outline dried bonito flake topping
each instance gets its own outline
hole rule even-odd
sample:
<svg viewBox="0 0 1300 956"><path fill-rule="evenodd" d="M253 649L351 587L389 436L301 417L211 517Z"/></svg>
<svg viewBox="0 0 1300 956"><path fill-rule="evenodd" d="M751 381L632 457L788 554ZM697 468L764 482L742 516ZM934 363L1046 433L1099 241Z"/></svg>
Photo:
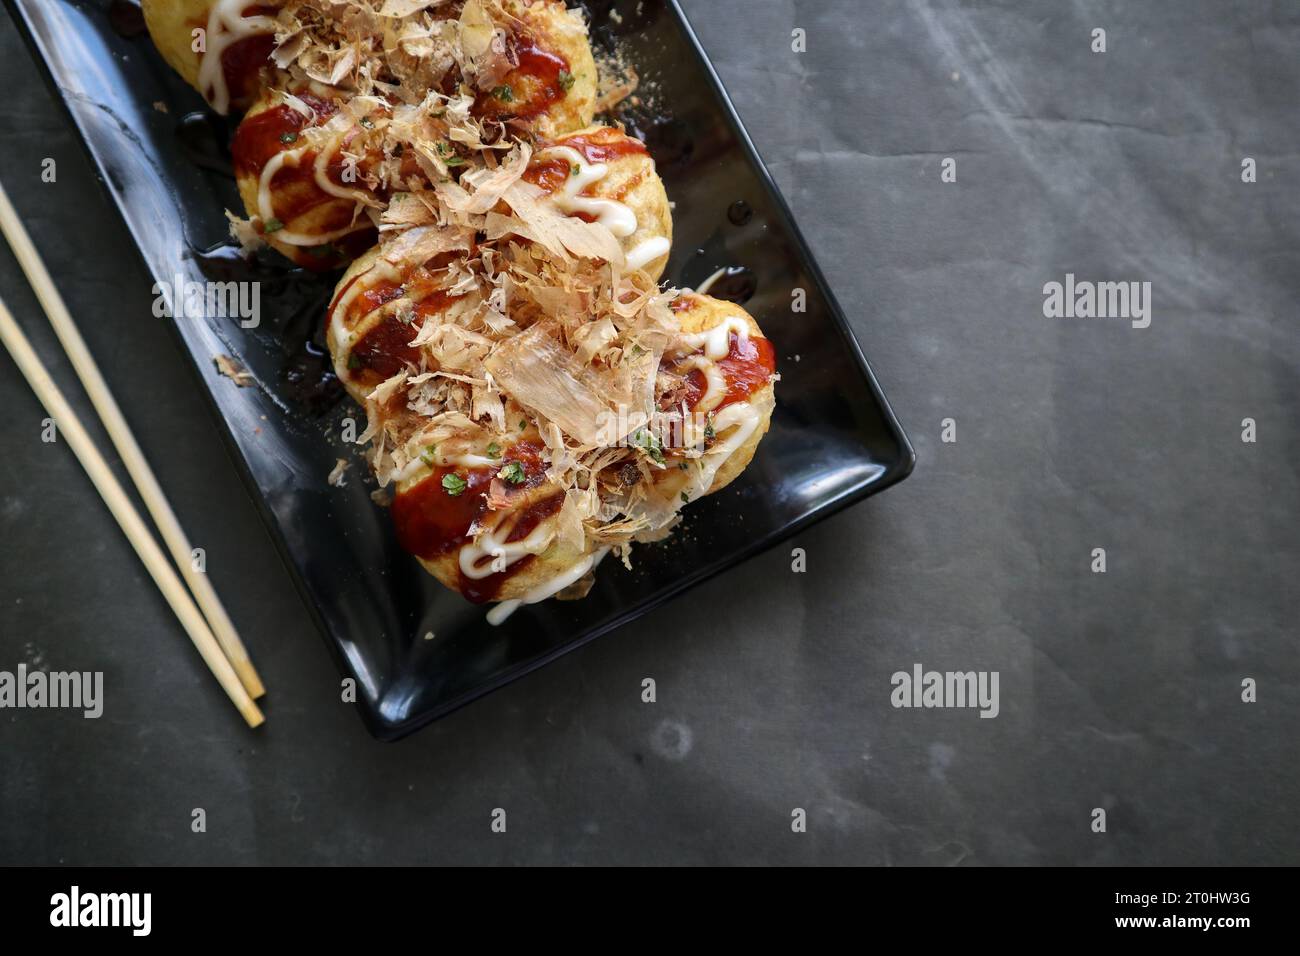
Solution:
<svg viewBox="0 0 1300 956"><path fill-rule="evenodd" d="M328 308L327 339L339 378L368 415L360 443L407 546L432 573L473 600L520 602L586 594L595 564L611 550L628 563L632 544L661 540L677 523L683 506L725 485L747 464L772 412L773 352L751 317L726 303L657 285L671 245L671 207L645 145L610 127L591 126L598 81L581 17L556 0L286 0L277 6L268 91L248 119L275 108L284 124L256 141L241 173L255 178L258 207L247 220L231 217L231 229L244 245L311 243L310 223L277 219L281 208L326 209L373 245L345 273ZM330 481L345 480L341 458Z"/></svg>

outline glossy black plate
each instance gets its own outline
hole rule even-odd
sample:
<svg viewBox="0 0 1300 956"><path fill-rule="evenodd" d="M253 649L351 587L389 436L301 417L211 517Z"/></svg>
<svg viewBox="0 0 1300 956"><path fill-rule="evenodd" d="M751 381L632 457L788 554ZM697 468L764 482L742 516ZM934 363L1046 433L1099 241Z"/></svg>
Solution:
<svg viewBox="0 0 1300 956"><path fill-rule="evenodd" d="M130 0L6 0L46 68L133 234L149 271L159 280L254 279L261 281L261 325L247 330L234 319L178 319L173 323L226 427L234 454L310 611L345 672L357 679L360 709L371 732L387 740L401 736L614 628L837 510L904 478L913 466L913 453L795 226L676 3L641 0L587 2L597 50L616 43L643 78L643 104L619 115L648 144L676 207L674 252L665 277L680 286L695 286L721 266L735 269L713 292L744 303L776 345L780 380L773 425L750 469L729 488L688 508L689 534L639 549L633 573L607 562L585 601L525 606L498 629L485 623L484 611L441 587L396 546L386 512L371 502L362 459L340 436L344 418L362 418L329 375L319 330L333 282L274 261L242 262L229 249L223 208L240 209L225 155L232 127L204 111L201 99L170 71L154 51ZM254 373L261 388L237 388L213 368L218 353L236 356ZM345 487L331 487L325 479L339 457L354 459ZM806 312L792 312L793 290L806 290Z"/></svg>

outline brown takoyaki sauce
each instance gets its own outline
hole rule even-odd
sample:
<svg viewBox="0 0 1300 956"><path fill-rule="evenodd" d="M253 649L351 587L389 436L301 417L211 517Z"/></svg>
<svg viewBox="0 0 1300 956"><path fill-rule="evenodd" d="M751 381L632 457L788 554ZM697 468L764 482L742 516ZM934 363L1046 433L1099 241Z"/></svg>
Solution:
<svg viewBox="0 0 1300 956"><path fill-rule="evenodd" d="M474 603L484 603L495 599L506 581L526 568L534 561L536 556L529 554L510 564L504 571L494 573L480 579L472 579L460 573L458 587L463 596ZM519 514L506 543L511 543L524 539L543 521L559 511L565 499L564 494L556 494L532 503Z"/></svg>
<svg viewBox="0 0 1300 956"><path fill-rule="evenodd" d="M752 336L744 340L733 333L729 338L729 351L727 356L717 361L716 366L726 382L727 390L718 405L710 411L716 412L729 405L745 400L754 392L768 383L775 371L775 352L769 339ZM666 394L660 408L665 411L679 407L683 401L689 411L695 409L707 389L707 381L703 372L698 369L690 369L684 377L682 387ZM675 363L666 361L660 365L665 371L673 372Z"/></svg>
<svg viewBox="0 0 1300 956"><path fill-rule="evenodd" d="M377 385L396 374L409 365L419 368L420 350L408 345L415 336L415 330L393 314L389 314L380 321L369 327L359 340L352 346L348 357L347 374L352 381L371 386Z"/></svg>
<svg viewBox="0 0 1300 956"><path fill-rule="evenodd" d="M275 47L275 34L254 34L236 40L228 45L221 53L221 64L225 82L232 104L241 107L245 106L254 99L261 85L260 72L266 66ZM267 16L273 18L279 13L277 6L251 3L241 11L241 17ZM208 25L207 18L189 20L192 28L206 30ZM204 95L210 98L213 91L206 88Z"/></svg>
<svg viewBox="0 0 1300 956"><path fill-rule="evenodd" d="M573 81L568 62L563 57L540 46L530 36L516 35L510 40L513 62L518 64L503 79L499 86L478 96L473 107L474 115L503 120L533 118L544 112L565 96Z"/></svg>
<svg viewBox="0 0 1300 956"><path fill-rule="evenodd" d="M489 498L525 493L543 482L546 465L541 456L542 446L538 441L523 440L502 452L502 468L518 462L525 479L517 485L507 482L508 491L497 490L499 468L459 468L448 466L435 467L427 478L395 496L391 511L398 540L405 550L427 560L451 554L470 541L470 529L489 514ZM544 520L558 512L564 501L564 494L547 495L522 506L517 513L505 519L515 522L505 542L516 542L525 538ZM459 589L471 602L482 603L493 599L505 581L528 566L534 556L528 555L514 562L505 570L477 580L460 575ZM459 494L451 495L443 483L448 475L455 475L465 483Z"/></svg>
<svg viewBox="0 0 1300 956"><path fill-rule="evenodd" d="M454 551L467 542L470 528L487 513L485 494L494 476L492 469L458 469L450 467L435 467L429 477L395 496L391 510L398 541L405 550L417 556L430 560ZM453 496L443 486L443 478L456 473L467 483L461 494Z"/></svg>
<svg viewBox="0 0 1300 956"><path fill-rule="evenodd" d="M278 153L299 147L300 130L327 121L340 107L335 101L304 93L298 97L313 111L310 118L284 103L245 118L238 127L231 149L236 173L260 177L264 166ZM294 165L283 165L271 179L272 203L276 221L291 228L295 220L318 207L329 207L312 224L312 232L324 235L346 228L354 221L354 205L321 189L315 178L315 150L307 150ZM321 271L335 268L358 255L375 243L375 229L363 228L344 236L329 246L305 247L295 261L312 270ZM335 184L343 186L343 155L340 147L325 166L325 175ZM274 235L275 225L263 222L260 227L265 235ZM341 147L346 147L349 138L345 137Z"/></svg>
<svg viewBox="0 0 1300 956"><path fill-rule="evenodd" d="M277 153L292 148L301 130L309 125L316 125L332 116L339 108L335 101L305 93L298 96L313 112L312 117L307 117L286 104L275 106L244 119L239 125L231 147L236 172L257 175ZM298 169L309 179L312 174L310 163L304 161ZM296 171L290 168L282 171L286 173Z"/></svg>
<svg viewBox="0 0 1300 956"><path fill-rule="evenodd" d="M384 280L361 292L350 301L341 321L345 329L354 330L375 310L396 299L405 297L413 301L409 323L393 313L368 328L350 348L347 364L347 374L351 380L363 384L376 385L400 371L408 363L416 368L420 368L420 350L410 345L418 330L414 320L443 312L458 297L441 288L429 288L436 279L430 269L422 269L400 283ZM360 276L355 276L339 291L331 305L330 313ZM430 267L435 269L449 253L431 260Z"/></svg>
<svg viewBox="0 0 1300 956"><path fill-rule="evenodd" d="M420 350L408 344L415 338L417 327L390 313L381 321L369 327L351 347L348 360L348 375L354 381L364 384L376 385L397 373L408 364L418 369L420 365ZM420 301L413 311L417 317L442 311L456 297L440 289ZM374 290L361 294L353 303L362 302L357 311L363 316L387 302L406 293L401 287L393 287L387 298L374 298Z"/></svg>
<svg viewBox="0 0 1300 956"><path fill-rule="evenodd" d="M610 128L579 136L568 137L550 145L571 147L576 150L589 164L604 163L626 155L647 154L647 149L642 142ZM522 178L549 192L556 192L574 173L569 163L559 156L538 159L531 163ZM542 145L539 150L547 148Z"/></svg>
<svg viewBox="0 0 1300 956"><path fill-rule="evenodd" d="M718 361L717 365L727 384L727 392L717 408L721 409L731 404L746 400L750 394L768 384L775 371L775 351L769 339L751 336L743 340L733 333L730 337L729 352L726 357Z"/></svg>
<svg viewBox="0 0 1300 956"><path fill-rule="evenodd" d="M260 70L266 66L275 47L275 34L256 34L235 41L222 51L221 64L227 88L234 103L248 103L255 97L260 87ZM263 15L275 18L277 11L275 7L255 5L246 8L241 15L246 17Z"/></svg>

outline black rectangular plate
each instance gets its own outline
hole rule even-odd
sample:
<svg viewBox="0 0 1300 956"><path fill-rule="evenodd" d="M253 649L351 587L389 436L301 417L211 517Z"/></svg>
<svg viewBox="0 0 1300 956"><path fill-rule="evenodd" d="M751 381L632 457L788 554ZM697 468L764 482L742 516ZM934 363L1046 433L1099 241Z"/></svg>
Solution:
<svg viewBox="0 0 1300 956"><path fill-rule="evenodd" d="M591 0L586 3L597 53L615 43L639 72L654 108L634 107L620 117L646 139L675 206L675 243L666 278L690 287L725 265L749 270L732 287L753 286L745 305L775 344L781 377L772 427L750 468L733 486L687 509L688 533L637 550L634 572L607 561L587 599L523 607L500 628L487 625L483 611L443 588L397 547L386 512L371 501L358 451L341 440L343 419L363 417L321 373L320 325L333 281L266 260L245 265L229 249L223 208L241 208L224 160L232 126L205 113L201 99L162 63L147 35L134 33L125 0L6 0L47 70L132 233L150 273L158 280L258 279L261 283L261 326L246 330L233 318L178 318L176 330L228 431L233 454L310 611L345 673L356 678L363 719L374 736L394 740L650 610L672 596L909 474L914 454L798 231L676 2ZM262 387L238 388L215 371L213 357L222 353L240 358ZM339 457L354 459L345 487L330 487L325 479ZM796 288L806 292L806 311L791 310Z"/></svg>

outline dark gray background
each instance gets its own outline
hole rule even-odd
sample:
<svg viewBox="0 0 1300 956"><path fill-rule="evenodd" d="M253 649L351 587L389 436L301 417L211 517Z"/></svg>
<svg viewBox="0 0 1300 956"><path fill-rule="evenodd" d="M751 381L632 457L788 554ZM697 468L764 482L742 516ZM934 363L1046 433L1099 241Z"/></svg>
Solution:
<svg viewBox="0 0 1300 956"><path fill-rule="evenodd" d="M1300 290L1300 5L1283 2L870 3L691 0L688 13L846 310L920 457L910 480L802 535L809 571L792 574L789 547L771 552L395 746L373 742L339 696L337 675L251 505L169 329L151 316L150 280L10 20L0 18L1 172L107 377L271 688L265 728L247 732L188 642L66 446L39 441L43 412L7 357L0 368L0 666L105 671L107 704L96 722L62 711L0 711L0 862L131 863L1273 863L1298 862L1297 657L1297 294ZM1001 672L1001 716L890 707L890 675L912 666ZM1043 318L1042 286L1069 271L1084 279L1152 282L1153 323ZM65 387L72 377L8 250L0 251L0 289ZM58 160L58 184L38 182L45 156ZM508 833L489 832L492 808L508 809ZM1107 808L1108 833L1090 832L1091 808ZM1108 53L1089 51L1091 28L1107 29ZM658 703L640 702L641 678L656 678ZM1240 702L1242 678L1258 680L1258 703ZM807 808L808 833L791 833L793 807ZM1107 549L1108 573L1089 572L1094 547ZM1244 156L1258 161L1258 183L1240 182ZM957 159L957 183L940 183L943 157ZM1244 417L1258 421L1258 443L1240 441ZM207 834L189 830L194 807L207 810ZM807 53L791 53L792 28L807 30ZM956 419L957 442L940 442L941 420Z"/></svg>

